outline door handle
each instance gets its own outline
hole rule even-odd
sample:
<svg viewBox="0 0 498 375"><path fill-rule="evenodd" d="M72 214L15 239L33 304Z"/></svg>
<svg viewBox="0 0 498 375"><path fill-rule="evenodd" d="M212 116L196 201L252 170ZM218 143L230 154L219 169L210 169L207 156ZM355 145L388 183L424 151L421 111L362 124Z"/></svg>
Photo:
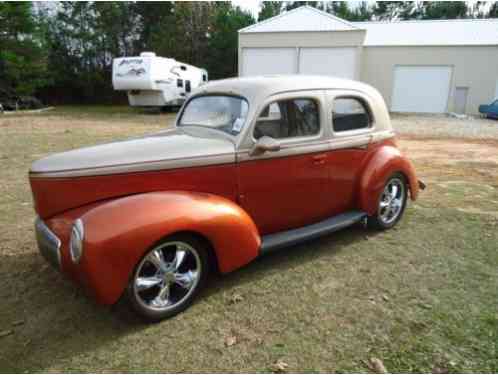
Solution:
<svg viewBox="0 0 498 375"><path fill-rule="evenodd" d="M324 164L326 160L327 156L326 154L320 154L318 155L314 155L312 158L313 164L318 165Z"/></svg>

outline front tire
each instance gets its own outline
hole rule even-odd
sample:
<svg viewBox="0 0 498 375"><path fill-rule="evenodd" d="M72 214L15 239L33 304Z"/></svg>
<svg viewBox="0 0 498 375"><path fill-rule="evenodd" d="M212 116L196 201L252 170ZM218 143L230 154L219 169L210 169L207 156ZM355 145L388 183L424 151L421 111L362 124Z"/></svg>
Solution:
<svg viewBox="0 0 498 375"><path fill-rule="evenodd" d="M206 245L196 237L188 235L175 235L167 238L147 252L138 264L133 273L126 291L126 297L132 309L148 322L156 322L173 316L181 312L190 306L197 295L206 283L209 271L209 253Z"/></svg>
<svg viewBox="0 0 498 375"><path fill-rule="evenodd" d="M373 215L368 217L368 223L369 227L379 230L385 230L394 227L401 218L404 212L407 203L408 193L408 189L405 177L401 173L396 173L387 179L387 180L378 200L376 213Z"/></svg>

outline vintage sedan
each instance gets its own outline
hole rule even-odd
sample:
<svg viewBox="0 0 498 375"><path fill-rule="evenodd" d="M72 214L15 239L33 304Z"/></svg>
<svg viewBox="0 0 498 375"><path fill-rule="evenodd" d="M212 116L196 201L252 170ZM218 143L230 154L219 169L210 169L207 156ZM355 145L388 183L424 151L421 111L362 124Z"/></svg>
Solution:
<svg viewBox="0 0 498 375"><path fill-rule="evenodd" d="M195 91L180 110L174 127L148 136L56 154L34 162L29 174L37 215L35 227L40 253L53 265L80 285L101 304L114 304L123 296L139 314L152 322L174 315L188 307L205 284L210 271L228 273L267 253L333 232L360 221L381 230L393 227L402 217L409 196L414 201L422 184L417 180L412 164L397 148L387 109L381 96L373 87L354 81L314 76L271 76L214 81Z"/></svg>

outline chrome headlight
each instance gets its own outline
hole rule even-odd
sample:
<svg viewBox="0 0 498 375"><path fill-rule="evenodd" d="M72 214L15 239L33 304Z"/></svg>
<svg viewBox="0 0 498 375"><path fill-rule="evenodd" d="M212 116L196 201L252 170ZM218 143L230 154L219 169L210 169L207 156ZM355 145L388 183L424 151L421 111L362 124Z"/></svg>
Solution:
<svg viewBox="0 0 498 375"><path fill-rule="evenodd" d="M78 263L82 255L83 251L84 229L83 223L81 219L77 219L74 223L71 231L70 244L70 253L73 263Z"/></svg>

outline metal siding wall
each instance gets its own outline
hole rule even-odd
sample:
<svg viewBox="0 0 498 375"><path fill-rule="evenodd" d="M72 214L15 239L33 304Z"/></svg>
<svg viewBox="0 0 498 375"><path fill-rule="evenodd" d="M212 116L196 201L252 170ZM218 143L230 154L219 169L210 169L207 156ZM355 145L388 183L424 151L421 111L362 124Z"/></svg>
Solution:
<svg viewBox="0 0 498 375"><path fill-rule="evenodd" d="M361 80L377 88L383 96L389 108L391 107L394 79L393 71L396 65L446 65L454 67L448 102L448 112L454 111L454 99L455 87L469 87L466 111L470 114L478 114L478 105L491 102L495 92L495 86L498 76L498 46L429 46L407 47L397 46L399 47L363 47L362 56Z"/></svg>

